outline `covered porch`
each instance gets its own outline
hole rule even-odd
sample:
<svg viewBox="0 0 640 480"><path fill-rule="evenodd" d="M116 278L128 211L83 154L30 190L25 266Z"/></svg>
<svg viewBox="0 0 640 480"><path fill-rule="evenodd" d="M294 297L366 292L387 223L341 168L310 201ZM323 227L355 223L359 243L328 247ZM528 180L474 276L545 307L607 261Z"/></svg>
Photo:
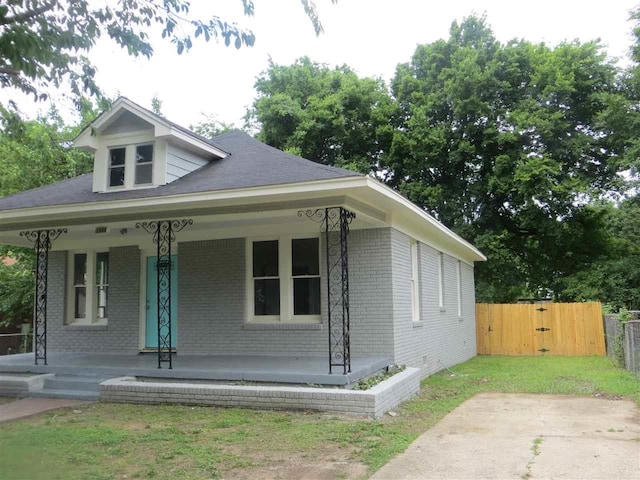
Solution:
<svg viewBox="0 0 640 480"><path fill-rule="evenodd" d="M357 357L351 358L351 372L345 373L341 371L329 374L327 356L251 355L174 355L173 369L157 369L157 353L126 354L68 353L49 352L48 357L48 364L35 365L34 354L19 354L0 357L0 373L51 373L61 375L86 375L106 378L124 376L147 377L157 379L170 379L231 382L255 382L259 383L304 385L311 384L341 387L352 385L361 379L387 368L390 364L389 358L379 356Z"/></svg>
<svg viewBox="0 0 640 480"><path fill-rule="evenodd" d="M35 274L34 355L0 359L0 371L122 376L333 385L348 385L388 366L392 355L392 315L386 304L372 308L372 298L381 298L384 281L366 273L372 258L386 253L389 239L374 230L385 226L386 213L370 206L376 202L352 198L355 189L337 184L310 197L308 190L281 193L275 203L270 193L227 200L210 199L158 210L133 206L122 212L110 205L91 216L65 208L54 219L21 219L0 228L0 240L34 248L36 255ZM348 244L351 229L357 231L353 244Z"/></svg>

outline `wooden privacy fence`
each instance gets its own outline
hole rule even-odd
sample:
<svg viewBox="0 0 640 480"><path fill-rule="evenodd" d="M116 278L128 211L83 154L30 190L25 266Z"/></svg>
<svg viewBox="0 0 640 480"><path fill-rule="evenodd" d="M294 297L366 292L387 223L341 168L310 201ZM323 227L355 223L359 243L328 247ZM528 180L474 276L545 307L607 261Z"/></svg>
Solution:
<svg viewBox="0 0 640 480"><path fill-rule="evenodd" d="M522 356L539 355L574 356L597 355L603 356L606 354L601 304L597 302L581 303L503 304L476 304L477 354Z"/></svg>

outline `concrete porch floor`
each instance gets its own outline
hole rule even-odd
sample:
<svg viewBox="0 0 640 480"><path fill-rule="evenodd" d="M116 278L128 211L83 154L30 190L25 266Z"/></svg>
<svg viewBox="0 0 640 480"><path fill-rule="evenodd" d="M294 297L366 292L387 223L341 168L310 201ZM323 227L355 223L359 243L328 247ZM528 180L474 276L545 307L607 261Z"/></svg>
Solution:
<svg viewBox="0 0 640 480"><path fill-rule="evenodd" d="M157 368L157 354L152 353L130 354L60 353L48 353L48 365L34 365L34 354L21 354L0 356L0 372L21 372L96 375L105 377L130 376L183 379L245 381L299 384L313 384L342 386L351 384L390 365L389 358L377 356L352 358L351 373L343 374L341 367L333 367L334 374L329 374L328 358L319 356L230 355L190 355L178 354L173 359L173 369L169 370L166 363L161 370Z"/></svg>

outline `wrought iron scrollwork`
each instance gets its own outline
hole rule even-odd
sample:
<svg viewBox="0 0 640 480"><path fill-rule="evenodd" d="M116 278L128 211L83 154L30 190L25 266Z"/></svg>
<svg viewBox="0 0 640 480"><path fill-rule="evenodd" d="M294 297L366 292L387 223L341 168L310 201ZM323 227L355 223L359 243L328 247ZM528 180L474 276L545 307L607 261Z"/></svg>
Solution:
<svg viewBox="0 0 640 480"><path fill-rule="evenodd" d="M67 229L63 228L57 229L50 229L27 231L20 232L20 235L34 245L35 257L35 273L34 304L33 320L35 365L38 365L41 359L47 366L47 293L48 271L48 262L49 252L52 246L52 242L65 233L67 233Z"/></svg>
<svg viewBox="0 0 640 480"><path fill-rule="evenodd" d="M153 235L153 242L157 248L156 268L157 272L157 303L158 355L158 368L162 368L162 363L169 363L169 369L172 369L172 357L174 352L172 347L171 282L172 269L171 264L171 246L176 240L175 234L181 231L188 226L193 225L193 219L183 219L179 220L166 220L142 222L136 223L136 228L140 228Z"/></svg>
<svg viewBox="0 0 640 480"><path fill-rule="evenodd" d="M324 234L327 287L327 318L329 349L329 373L333 373L333 367L342 367L344 375L351 371L350 330L349 280L348 251L348 236L350 224L356 217L355 213L341 207L331 207L320 209L299 211L298 216L307 218L320 224L320 231Z"/></svg>

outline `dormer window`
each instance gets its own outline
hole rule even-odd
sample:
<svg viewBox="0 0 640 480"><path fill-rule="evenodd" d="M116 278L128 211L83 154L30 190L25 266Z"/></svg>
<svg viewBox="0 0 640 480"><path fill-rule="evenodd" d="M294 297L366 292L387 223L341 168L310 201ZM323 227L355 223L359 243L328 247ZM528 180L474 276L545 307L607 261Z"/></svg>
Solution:
<svg viewBox="0 0 640 480"><path fill-rule="evenodd" d="M107 181L108 188L129 188L137 186L147 186L153 184L154 143L145 143L115 147L109 147L109 160Z"/></svg>
<svg viewBox="0 0 640 480"><path fill-rule="evenodd" d="M158 187L168 184L208 164L213 160L227 157L228 153L196 134L171 123L121 96L113 105L111 109L103 113L74 140L74 146L94 153L94 163L92 191L98 193L108 193L128 190Z"/></svg>
<svg viewBox="0 0 640 480"><path fill-rule="evenodd" d="M153 180L153 144L148 144L144 145L137 145L135 157L136 161L135 168L135 184L140 185L151 184Z"/></svg>
<svg viewBox="0 0 640 480"><path fill-rule="evenodd" d="M126 147L119 147L109 149L110 154L109 156L110 160L109 169L109 187L120 187L124 186L125 178L125 171Z"/></svg>

